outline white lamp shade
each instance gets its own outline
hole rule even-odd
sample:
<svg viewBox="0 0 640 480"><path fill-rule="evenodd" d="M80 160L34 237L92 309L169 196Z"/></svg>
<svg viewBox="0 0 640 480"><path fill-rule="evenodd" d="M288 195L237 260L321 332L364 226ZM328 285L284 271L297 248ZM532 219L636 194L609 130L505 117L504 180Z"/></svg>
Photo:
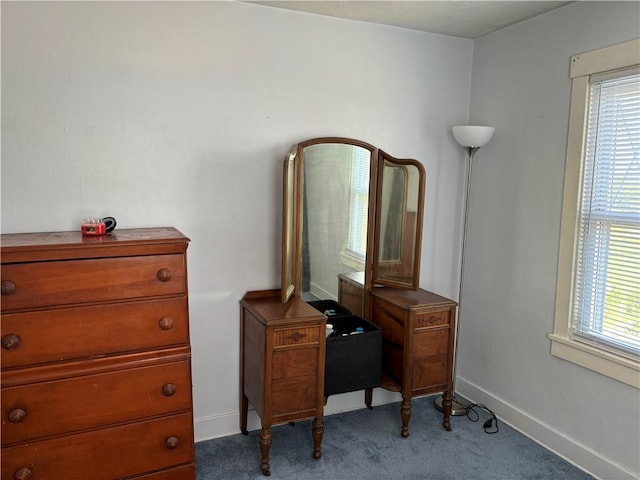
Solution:
<svg viewBox="0 0 640 480"><path fill-rule="evenodd" d="M495 127L483 126L454 126L452 129L454 137L459 144L464 147L482 147L491 139L495 131Z"/></svg>

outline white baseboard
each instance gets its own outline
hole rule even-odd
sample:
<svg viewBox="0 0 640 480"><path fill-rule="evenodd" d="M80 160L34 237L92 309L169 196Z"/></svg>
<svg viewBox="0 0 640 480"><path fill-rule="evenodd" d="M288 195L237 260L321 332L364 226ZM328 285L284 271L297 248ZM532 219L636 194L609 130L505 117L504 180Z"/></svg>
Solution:
<svg viewBox="0 0 640 480"><path fill-rule="evenodd" d="M194 427L196 432L194 434L196 442L232 435L240 433L239 422L239 411L234 411L213 416L196 418ZM325 416L338 413L365 408L364 403L364 391L330 396L324 411ZM399 394L376 388L373 394L373 400L372 404L375 406L399 401L401 398ZM247 430L250 431L256 430L261 428L261 424L260 419L253 409L249 408L247 423Z"/></svg>
<svg viewBox="0 0 640 480"><path fill-rule="evenodd" d="M456 391L461 395L474 403L478 403L489 406L499 419L524 435L543 446L582 470L601 480L637 480L638 474L629 471L597 452L556 430L551 426L544 423L525 412L495 396L463 378L456 377Z"/></svg>
<svg viewBox="0 0 640 480"><path fill-rule="evenodd" d="M337 297L335 295L328 291L318 284L310 281L310 293L319 299L333 300L337 301Z"/></svg>
<svg viewBox="0 0 640 480"><path fill-rule="evenodd" d="M212 416L199 418L195 419L194 428L195 429L194 436L196 442L203 441L226 436L233 435L240 433L239 420L239 413L235 411ZM247 430L255 430L261 428L260 419L252 408L248 413Z"/></svg>

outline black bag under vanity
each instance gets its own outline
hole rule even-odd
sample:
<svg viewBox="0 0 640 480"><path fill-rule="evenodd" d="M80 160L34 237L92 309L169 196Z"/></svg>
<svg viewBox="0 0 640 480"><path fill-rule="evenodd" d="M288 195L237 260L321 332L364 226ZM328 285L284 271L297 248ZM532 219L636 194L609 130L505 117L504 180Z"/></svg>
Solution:
<svg viewBox="0 0 640 480"><path fill-rule="evenodd" d="M372 323L360 317L352 315L351 312L337 302L329 300L308 302L313 307L327 315L327 324L333 325L333 331L327 330L325 368L325 396L378 387L381 380L381 353L382 337L380 329Z"/></svg>

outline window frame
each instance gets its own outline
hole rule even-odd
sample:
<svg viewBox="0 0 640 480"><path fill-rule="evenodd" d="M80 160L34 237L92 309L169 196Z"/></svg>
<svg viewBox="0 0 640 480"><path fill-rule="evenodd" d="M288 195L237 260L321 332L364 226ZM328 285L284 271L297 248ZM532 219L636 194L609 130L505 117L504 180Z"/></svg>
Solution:
<svg viewBox="0 0 640 480"><path fill-rule="evenodd" d="M553 332L548 335L551 341L551 354L640 389L640 362L623 355L572 339L571 331L575 256L578 231L580 190L582 171L585 133L587 126L587 120L590 83L590 76L640 65L640 38L626 42L573 56L571 60L570 76L572 84L566 159L558 263L554 325Z"/></svg>

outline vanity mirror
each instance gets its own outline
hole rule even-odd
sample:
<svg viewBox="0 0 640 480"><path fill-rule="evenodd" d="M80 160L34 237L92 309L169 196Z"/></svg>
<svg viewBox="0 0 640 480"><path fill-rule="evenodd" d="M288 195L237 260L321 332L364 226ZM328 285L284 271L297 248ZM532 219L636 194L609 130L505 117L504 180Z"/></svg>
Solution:
<svg viewBox="0 0 640 480"><path fill-rule="evenodd" d="M284 303L294 294L307 301L322 300L339 300L339 278L362 278L361 305L354 305L356 311L367 315L366 291L373 284L418 290L425 177L424 167L416 160L399 160L365 142L348 138L332 137L312 139L298 144L286 159L284 184L283 253L282 299Z"/></svg>
<svg viewBox="0 0 640 480"><path fill-rule="evenodd" d="M443 428L451 430L452 380L456 302L419 288L423 209L425 194L425 170L419 161L397 159L366 142L342 137L324 137L298 143L285 158L283 182L282 284L280 289L247 292L241 301L240 398L240 429L246 434L248 404L252 404L261 420L261 470L269 475L270 425L312 418L313 458L320 458L323 432L323 409L328 395L364 389L366 405L371 408L373 389L379 386L401 394L401 436L408 437L413 396L442 393ZM327 325L333 311L317 307L329 303L371 326L340 338L327 337ZM334 340L349 343L338 348Z"/></svg>

